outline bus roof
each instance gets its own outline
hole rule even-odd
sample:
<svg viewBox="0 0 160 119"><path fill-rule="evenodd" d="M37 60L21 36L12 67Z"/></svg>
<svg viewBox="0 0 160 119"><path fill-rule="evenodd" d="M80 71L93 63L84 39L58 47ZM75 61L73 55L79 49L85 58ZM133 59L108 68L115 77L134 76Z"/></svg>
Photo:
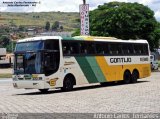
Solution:
<svg viewBox="0 0 160 119"><path fill-rule="evenodd" d="M37 36L39 37L34 37L22 39L18 40L18 42L22 42L33 41L43 40L50 39L62 39L62 37L60 36Z"/></svg>
<svg viewBox="0 0 160 119"><path fill-rule="evenodd" d="M131 40L124 40L118 39L114 37L105 37L91 36L82 36L68 37L54 36L41 36L37 37L34 37L22 39L18 40L18 42L23 42L34 41L43 40L52 39L56 39L71 40L81 40L94 41L98 41L113 42L122 42L126 43L124 42L131 43L149 43L145 40L140 39L138 40L129 39Z"/></svg>
<svg viewBox="0 0 160 119"><path fill-rule="evenodd" d="M79 40L84 40L82 39L87 40L93 41L91 40L95 41L99 41L112 42L124 42L125 44L125 42L129 43L127 42L134 43L148 43L147 40L141 39L133 40L135 39L126 40L118 39L114 37L106 37L92 36L76 36L72 38Z"/></svg>

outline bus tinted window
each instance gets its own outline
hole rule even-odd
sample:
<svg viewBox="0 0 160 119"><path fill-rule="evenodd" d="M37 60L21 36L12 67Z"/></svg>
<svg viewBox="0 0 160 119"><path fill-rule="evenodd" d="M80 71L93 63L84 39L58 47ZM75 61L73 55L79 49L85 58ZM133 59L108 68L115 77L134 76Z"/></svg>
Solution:
<svg viewBox="0 0 160 119"><path fill-rule="evenodd" d="M74 55L79 54L79 43L77 42L71 42L70 44L70 48L71 54L76 54Z"/></svg>
<svg viewBox="0 0 160 119"><path fill-rule="evenodd" d="M79 43L74 41L62 41L63 53L65 55L75 55L79 54Z"/></svg>
<svg viewBox="0 0 160 119"><path fill-rule="evenodd" d="M113 43L109 44L109 51L110 55L121 55L122 53L122 45L119 43Z"/></svg>
<svg viewBox="0 0 160 119"><path fill-rule="evenodd" d="M144 55L148 55L149 53L148 49L148 45L146 44L144 44L143 47L143 51Z"/></svg>
<svg viewBox="0 0 160 119"><path fill-rule="evenodd" d="M87 42L87 53L91 55L95 54L95 46L94 42Z"/></svg>
<svg viewBox="0 0 160 119"><path fill-rule="evenodd" d="M105 44L103 43L96 43L96 54L100 55L101 54L105 54Z"/></svg>
<svg viewBox="0 0 160 119"><path fill-rule="evenodd" d="M143 53L142 54L143 50L143 45L139 44L134 44L134 53L137 54L142 55Z"/></svg>
<svg viewBox="0 0 160 119"><path fill-rule="evenodd" d="M88 41L84 42L79 42L80 48L80 54L83 55L91 55L95 54L95 46L94 42L91 42Z"/></svg>
<svg viewBox="0 0 160 119"><path fill-rule="evenodd" d="M66 41L62 41L63 53L65 55L75 56L76 55L84 56L91 55L96 55L94 56L103 55L105 56L110 55L115 55L113 56L120 55L148 55L148 44L142 44L144 43L139 44L135 43L131 43L115 42L117 43L111 42L106 42L94 41L96 42L90 41L74 41L68 40Z"/></svg>
<svg viewBox="0 0 160 119"><path fill-rule="evenodd" d="M65 55L70 55L71 54L69 42L64 42L63 40L62 44L62 48L64 56Z"/></svg>
<svg viewBox="0 0 160 119"><path fill-rule="evenodd" d="M87 44L85 42L81 42L80 45L80 54L87 54Z"/></svg>
<svg viewBox="0 0 160 119"><path fill-rule="evenodd" d="M121 55L122 53L122 44L120 43L115 44L117 47L118 55Z"/></svg>
<svg viewBox="0 0 160 119"><path fill-rule="evenodd" d="M59 50L59 40L46 40L45 43L45 49L54 50Z"/></svg>
<svg viewBox="0 0 160 119"><path fill-rule="evenodd" d="M108 55L109 53L109 48L108 50L109 46L108 48L109 44L105 42L97 42L95 46L96 48L96 55Z"/></svg>
<svg viewBox="0 0 160 119"><path fill-rule="evenodd" d="M132 55L133 53L133 45L129 43L123 43L122 48L123 54L126 55L124 54L128 55Z"/></svg>

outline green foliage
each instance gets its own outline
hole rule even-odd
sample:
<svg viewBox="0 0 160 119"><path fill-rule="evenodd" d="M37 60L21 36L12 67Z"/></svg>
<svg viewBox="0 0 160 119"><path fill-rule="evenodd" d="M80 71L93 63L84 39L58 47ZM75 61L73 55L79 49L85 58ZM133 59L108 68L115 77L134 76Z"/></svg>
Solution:
<svg viewBox="0 0 160 119"><path fill-rule="evenodd" d="M98 6L98 8L90 12L90 27L91 35L102 36L111 36L116 37L122 39L147 39L150 44L151 50L152 50L157 47L158 38L157 33L155 30L156 28L157 22L154 17L154 12L146 6L142 5L143 4L133 3L115 2L111 2L109 3L105 3L104 5Z"/></svg>
<svg viewBox="0 0 160 119"><path fill-rule="evenodd" d="M4 28L0 28L0 36L2 35L6 35L12 30L8 27Z"/></svg>
<svg viewBox="0 0 160 119"><path fill-rule="evenodd" d="M6 47L7 49L7 52L11 52L9 53L14 52L15 46L16 46L16 42L14 41L10 42Z"/></svg>
<svg viewBox="0 0 160 119"><path fill-rule="evenodd" d="M50 23L51 22L47 21L45 27L46 31L49 31L50 29Z"/></svg>
<svg viewBox="0 0 160 119"><path fill-rule="evenodd" d="M7 50L7 52L11 52L14 51L14 50L16 43L15 41L11 41L7 36L1 36L0 39L0 48L6 48Z"/></svg>
<svg viewBox="0 0 160 119"><path fill-rule="evenodd" d="M9 44L10 40L7 36L1 36L0 39L0 47L5 47Z"/></svg>
<svg viewBox="0 0 160 119"><path fill-rule="evenodd" d="M63 26L60 26L60 30L63 31Z"/></svg>
<svg viewBox="0 0 160 119"><path fill-rule="evenodd" d="M74 33L73 32L72 36L79 36L80 34L80 29L76 29Z"/></svg>
<svg viewBox="0 0 160 119"><path fill-rule="evenodd" d="M12 18L10 22L9 22L11 26L15 26L15 23Z"/></svg>
<svg viewBox="0 0 160 119"><path fill-rule="evenodd" d="M26 28L24 26L20 25L19 28L20 31L26 31Z"/></svg>
<svg viewBox="0 0 160 119"><path fill-rule="evenodd" d="M55 21L52 26L52 30L57 30L58 29L60 25L59 21Z"/></svg>
<svg viewBox="0 0 160 119"><path fill-rule="evenodd" d="M75 20L76 22L80 22L80 18L76 18Z"/></svg>

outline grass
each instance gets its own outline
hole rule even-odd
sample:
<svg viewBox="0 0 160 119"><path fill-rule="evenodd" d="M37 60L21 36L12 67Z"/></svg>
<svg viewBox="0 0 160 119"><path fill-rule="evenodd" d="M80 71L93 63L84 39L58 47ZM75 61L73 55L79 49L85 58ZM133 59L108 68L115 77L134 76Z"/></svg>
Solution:
<svg viewBox="0 0 160 119"><path fill-rule="evenodd" d="M158 66L160 67L160 59L158 62Z"/></svg>
<svg viewBox="0 0 160 119"><path fill-rule="evenodd" d="M12 78L12 74L8 73L4 73L6 74L0 74L0 78Z"/></svg>

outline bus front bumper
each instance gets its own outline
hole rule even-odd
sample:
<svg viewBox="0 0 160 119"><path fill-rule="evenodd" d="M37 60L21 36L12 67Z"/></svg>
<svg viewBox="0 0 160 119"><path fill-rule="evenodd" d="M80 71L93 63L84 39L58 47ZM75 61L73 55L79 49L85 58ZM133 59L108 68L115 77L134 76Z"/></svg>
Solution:
<svg viewBox="0 0 160 119"><path fill-rule="evenodd" d="M22 81L13 81L13 86L14 88L23 89L42 89L51 88L55 88L53 87L52 87L49 85L50 84L45 81L28 81L24 80Z"/></svg>

